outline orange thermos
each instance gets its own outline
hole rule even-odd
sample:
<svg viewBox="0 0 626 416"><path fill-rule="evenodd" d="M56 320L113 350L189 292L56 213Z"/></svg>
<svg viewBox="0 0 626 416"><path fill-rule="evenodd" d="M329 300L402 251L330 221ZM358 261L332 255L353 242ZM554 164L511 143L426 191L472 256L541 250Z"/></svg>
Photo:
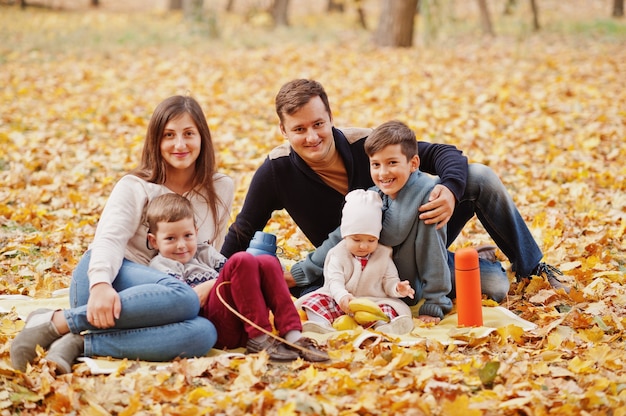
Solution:
<svg viewBox="0 0 626 416"><path fill-rule="evenodd" d="M473 248L463 248L456 251L455 256L455 275L456 295L458 322L458 327L475 327L483 325L483 321L481 299L481 290L479 264L477 251Z"/></svg>

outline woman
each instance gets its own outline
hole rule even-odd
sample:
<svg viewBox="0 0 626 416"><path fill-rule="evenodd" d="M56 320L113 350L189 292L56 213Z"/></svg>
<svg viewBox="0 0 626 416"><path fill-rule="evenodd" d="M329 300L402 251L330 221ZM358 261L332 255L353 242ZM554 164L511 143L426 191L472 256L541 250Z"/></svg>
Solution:
<svg viewBox="0 0 626 416"><path fill-rule="evenodd" d="M215 328L210 321L198 315L200 307L199 295L186 283L147 266L156 253L146 243L148 229L142 220L144 208L151 199L166 193L174 192L190 199L198 216L198 241L209 243L219 250L222 244L234 196L234 184L230 178L216 172L215 155L210 132L203 111L195 99L185 96L172 96L158 105L148 125L140 166L122 178L115 186L104 208L92 243L74 272L70 290L70 309L58 310L39 309L30 314L23 329L12 342L10 354L13 367L22 371L36 358L36 344L48 350L47 360L55 364L57 373L68 373L77 356L106 356L153 361L168 361L176 357L204 356L214 345L217 337Z"/></svg>

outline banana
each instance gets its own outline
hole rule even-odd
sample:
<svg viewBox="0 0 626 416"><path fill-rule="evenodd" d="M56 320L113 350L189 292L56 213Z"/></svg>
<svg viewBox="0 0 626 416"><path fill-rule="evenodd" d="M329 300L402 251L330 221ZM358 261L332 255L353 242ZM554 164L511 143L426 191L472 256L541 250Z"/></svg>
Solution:
<svg viewBox="0 0 626 416"><path fill-rule="evenodd" d="M358 324L351 316L347 315L342 315L333 321L332 325L335 329L339 331L356 329L355 328L359 325Z"/></svg>
<svg viewBox="0 0 626 416"><path fill-rule="evenodd" d="M299 309L298 312L301 322L304 322L309 319L308 318L306 311L302 309Z"/></svg>
<svg viewBox="0 0 626 416"><path fill-rule="evenodd" d="M388 321L388 317L384 314L382 310L376 303L371 300L367 298L355 298L350 301L349 306L352 312L355 313L361 311L370 313L378 317L376 320L384 320Z"/></svg>
<svg viewBox="0 0 626 416"><path fill-rule="evenodd" d="M367 311L359 310L354 313L354 320L361 325L365 325L374 322L379 321L383 321L388 322L389 318L383 314L384 318L377 314L372 313Z"/></svg>

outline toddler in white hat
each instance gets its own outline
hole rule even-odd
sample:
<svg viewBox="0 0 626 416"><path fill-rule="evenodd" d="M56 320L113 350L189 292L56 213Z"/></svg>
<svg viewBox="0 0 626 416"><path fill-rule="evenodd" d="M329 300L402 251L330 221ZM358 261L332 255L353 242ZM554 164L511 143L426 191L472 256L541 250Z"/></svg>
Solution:
<svg viewBox="0 0 626 416"><path fill-rule="evenodd" d="M414 327L409 307L399 297L413 297L415 292L408 281L400 281L397 270L392 259L392 248L378 244L378 241L382 227L382 199L376 191L354 190L346 195L340 228L342 241L330 250L325 260L324 271L324 286L298 299L297 305L303 308L309 320L303 324L303 331L326 332L333 330L332 323L342 315L352 314L349 304L354 297L367 298L378 304L389 319L372 322L368 325L381 332L400 334L409 332Z"/></svg>

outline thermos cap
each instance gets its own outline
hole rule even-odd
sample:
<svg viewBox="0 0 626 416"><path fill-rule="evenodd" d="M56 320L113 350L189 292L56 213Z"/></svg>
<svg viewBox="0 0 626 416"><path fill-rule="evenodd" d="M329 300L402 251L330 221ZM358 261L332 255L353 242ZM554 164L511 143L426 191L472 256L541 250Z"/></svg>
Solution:
<svg viewBox="0 0 626 416"><path fill-rule="evenodd" d="M248 248L246 251L254 255L267 254L276 255L277 246L276 245L276 236L270 233L266 233L262 231L257 231L254 236L250 243Z"/></svg>
<svg viewBox="0 0 626 416"><path fill-rule="evenodd" d="M455 269L460 270L473 270L479 267L478 253L476 249L469 247L467 248L461 248L455 252Z"/></svg>

